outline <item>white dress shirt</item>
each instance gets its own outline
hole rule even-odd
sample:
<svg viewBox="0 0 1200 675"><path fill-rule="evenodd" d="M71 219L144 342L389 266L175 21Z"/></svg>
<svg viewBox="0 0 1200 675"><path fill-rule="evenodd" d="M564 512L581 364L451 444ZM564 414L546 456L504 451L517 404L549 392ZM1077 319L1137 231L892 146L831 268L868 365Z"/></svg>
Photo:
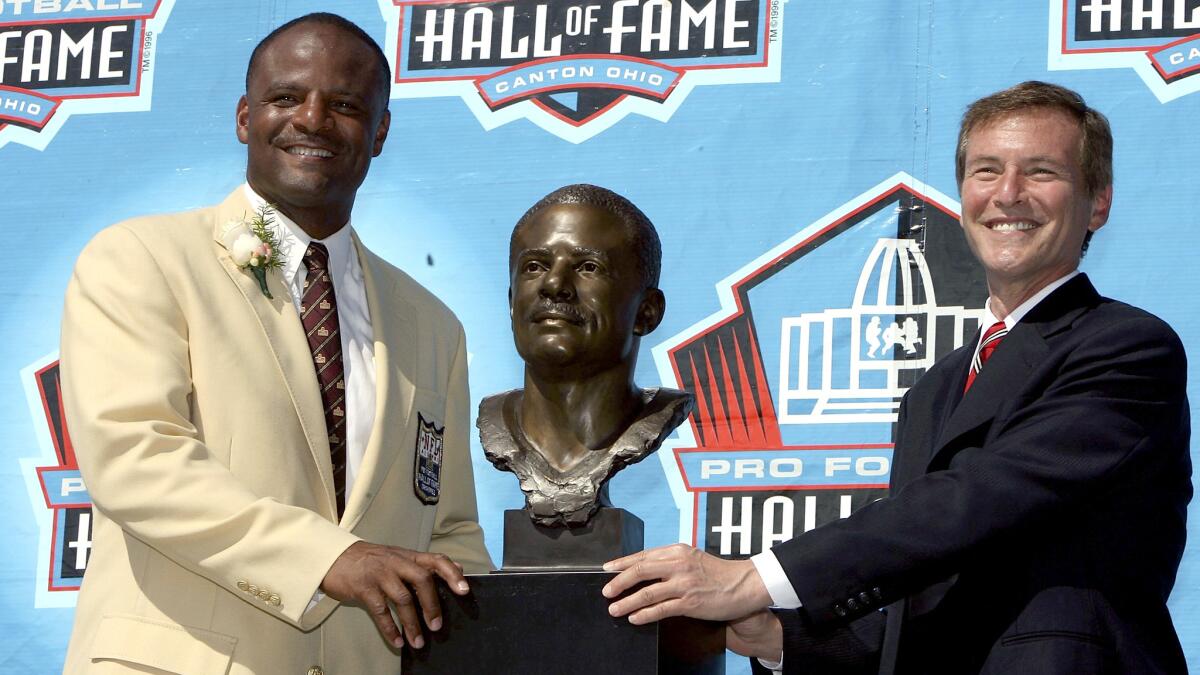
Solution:
<svg viewBox="0 0 1200 675"><path fill-rule="evenodd" d="M346 502L349 503L376 415L376 376L374 360L374 337L365 292L362 266L355 251L349 223L325 239L315 240L282 213L274 210L273 227L278 236L284 259L282 275L298 313L307 273L302 259L310 243L316 241L327 247L337 309L346 389ZM246 184L243 189L256 210L267 203Z"/></svg>
<svg viewBox="0 0 1200 675"><path fill-rule="evenodd" d="M775 554L770 549L755 555L751 559L769 594L775 607L790 609L800 608L802 604ZM1031 310L1054 291L1079 274L1077 269L1050 283L1009 313L1003 321L1009 331ZM991 309L991 297L986 302L980 326L984 329L998 321ZM782 663L769 663L760 659L760 663L770 669L780 672ZM978 351L983 329L974 349Z"/></svg>
<svg viewBox="0 0 1200 675"><path fill-rule="evenodd" d="M1007 330L1011 331L1016 324L1031 310L1051 293L1079 274L1079 270L1075 270L1047 285L1013 310L1005 317L1004 322ZM998 321L991 309L991 299L990 296L985 304L984 315L981 320L981 331L974 350L978 352L980 344L983 338L983 331L990 326Z"/></svg>

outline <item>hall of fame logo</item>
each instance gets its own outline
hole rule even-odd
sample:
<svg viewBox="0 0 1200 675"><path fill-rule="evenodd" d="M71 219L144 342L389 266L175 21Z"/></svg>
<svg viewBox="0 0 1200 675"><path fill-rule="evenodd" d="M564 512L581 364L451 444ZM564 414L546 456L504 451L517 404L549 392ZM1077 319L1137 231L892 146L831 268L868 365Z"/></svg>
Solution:
<svg viewBox="0 0 1200 675"><path fill-rule="evenodd" d="M423 504L437 504L439 499L441 470L443 461L445 426L438 428L434 422L426 420L422 414L418 412L417 436L414 454L415 458L414 473L414 493Z"/></svg>
<svg viewBox="0 0 1200 675"><path fill-rule="evenodd" d="M92 531L92 504L77 464L73 447L65 425L57 356L49 356L24 369L21 374L40 451L40 457L19 459L39 534L35 607L73 607L89 557Z"/></svg>
<svg viewBox="0 0 1200 675"><path fill-rule="evenodd" d="M175 0L7 0L0 3L0 148L12 141L40 150L45 148L72 114L142 111L150 109L157 36L162 31Z"/></svg>
<svg viewBox="0 0 1200 675"><path fill-rule="evenodd" d="M460 96L487 130L524 117L551 133L574 143L585 141L633 112L666 122L695 86L779 82L785 0L571 0L552 2L546 0L378 0L388 25L386 50L394 61L393 98Z"/></svg>
<svg viewBox="0 0 1200 675"><path fill-rule="evenodd" d="M1200 0L1050 0L1048 67L1053 70L1066 70L1108 68L1133 68L1162 103L1200 90Z"/></svg>
<svg viewBox="0 0 1200 675"><path fill-rule="evenodd" d="M870 189L768 251L716 285L723 309L654 348L654 357L664 384L689 391L696 397L696 410L659 454L681 516L680 539L722 556L745 557L839 517L886 495L892 462L893 427L902 395L935 361L972 338L978 327L987 288L967 249L952 200L902 173Z"/></svg>

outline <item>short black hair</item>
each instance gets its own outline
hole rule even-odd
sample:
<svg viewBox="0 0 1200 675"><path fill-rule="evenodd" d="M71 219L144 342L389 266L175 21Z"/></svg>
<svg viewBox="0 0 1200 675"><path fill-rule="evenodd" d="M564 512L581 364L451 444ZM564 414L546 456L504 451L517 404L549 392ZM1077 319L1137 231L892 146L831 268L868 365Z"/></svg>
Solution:
<svg viewBox="0 0 1200 675"><path fill-rule="evenodd" d="M287 22L272 31L260 41L251 54L246 71L246 87L248 91L251 75L266 48L284 33L297 26L310 23L329 26L339 29L358 39L372 51L377 60L376 77L376 84L385 107L390 94L392 76L390 66L383 51L377 42L358 25L339 15L326 12L315 12L298 17Z"/></svg>
<svg viewBox="0 0 1200 675"><path fill-rule="evenodd" d="M518 232L535 216L546 207L560 205L577 204L593 206L615 215L625 227L629 236L631 246L638 259L638 265L643 274L643 282L647 288L654 288L658 285L661 266L661 244L657 231L648 217L628 199L609 189L588 184L572 184L557 189L548 194L526 211L517 222L510 238L510 266Z"/></svg>

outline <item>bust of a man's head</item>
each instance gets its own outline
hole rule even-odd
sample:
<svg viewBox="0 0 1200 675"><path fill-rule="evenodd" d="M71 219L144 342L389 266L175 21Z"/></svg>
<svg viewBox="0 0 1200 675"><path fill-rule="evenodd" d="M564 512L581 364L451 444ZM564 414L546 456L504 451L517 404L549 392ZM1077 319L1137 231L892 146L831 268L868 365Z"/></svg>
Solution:
<svg viewBox="0 0 1200 675"><path fill-rule="evenodd" d="M537 523L583 523L603 500L603 483L619 469L648 455L690 411L690 397L680 392L638 389L632 382L640 338L657 328L665 309L665 296L657 287L662 249L652 222L627 199L607 189L583 184L559 188L536 203L518 220L509 243L509 293L512 333L517 350L525 363L524 388L484 399L478 422L487 457L500 468L517 473L527 497L527 509Z"/></svg>
<svg viewBox="0 0 1200 675"><path fill-rule="evenodd" d="M510 243L510 300L513 335L519 354L536 377L554 380L588 377L607 370L631 367L636 359L638 338L656 329L665 307L663 294L657 287L661 255L659 238L648 218L628 200L606 189L588 185L571 185L552 192L528 210L515 226Z"/></svg>

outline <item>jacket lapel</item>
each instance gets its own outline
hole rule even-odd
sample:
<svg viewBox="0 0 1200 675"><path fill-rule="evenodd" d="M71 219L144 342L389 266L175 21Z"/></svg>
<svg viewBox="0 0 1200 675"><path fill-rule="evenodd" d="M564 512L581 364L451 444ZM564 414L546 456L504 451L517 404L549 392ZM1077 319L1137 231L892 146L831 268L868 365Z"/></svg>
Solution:
<svg viewBox="0 0 1200 675"><path fill-rule="evenodd" d="M1085 275L1080 274L1052 293L1025 316L1005 338L976 378L969 392L962 396L939 433L927 471L945 469L952 456L963 447L954 441L992 421L1001 407L1020 391L1036 366L1049 352L1048 341L1071 325L1099 296ZM965 362L956 373L965 376ZM962 386L963 378L955 378ZM948 404L952 405L952 399L944 399Z"/></svg>
<svg viewBox="0 0 1200 675"><path fill-rule="evenodd" d="M905 436L896 438L896 443L903 444L903 452L895 452L891 482L892 488L897 490L926 472L935 448L934 444L939 438L961 397L964 378L972 353L966 348L961 348L947 355L939 362L937 371L922 376L918 385L923 389L920 396L909 395L905 402L905 423L897 431ZM973 346L975 341L967 343Z"/></svg>
<svg viewBox="0 0 1200 675"><path fill-rule="evenodd" d="M376 414L359 473L343 518L343 526L351 531L365 513L398 455L407 455L401 446L406 440L414 402L415 384L413 380L417 355L416 333L413 322L415 315L411 305L386 269L387 264L365 249L355 233L354 244L363 272L365 290L374 339L374 354L376 378Z"/></svg>
<svg viewBox="0 0 1200 675"><path fill-rule="evenodd" d="M336 510L329 445L325 432L324 413L310 351L303 328L290 295L277 271L267 274L268 287L273 297L269 299L263 294L252 274L237 267L221 238L227 222L252 217L254 210L239 186L218 208L213 234L216 251L222 267L239 290L262 330L272 356L276 361L307 441L310 454L319 472L326 491L326 508L322 515L336 521Z"/></svg>

